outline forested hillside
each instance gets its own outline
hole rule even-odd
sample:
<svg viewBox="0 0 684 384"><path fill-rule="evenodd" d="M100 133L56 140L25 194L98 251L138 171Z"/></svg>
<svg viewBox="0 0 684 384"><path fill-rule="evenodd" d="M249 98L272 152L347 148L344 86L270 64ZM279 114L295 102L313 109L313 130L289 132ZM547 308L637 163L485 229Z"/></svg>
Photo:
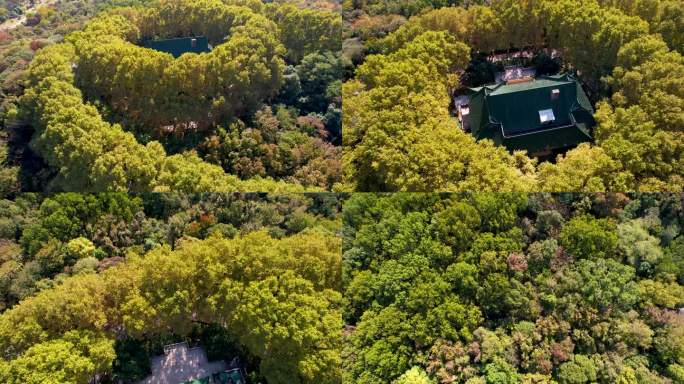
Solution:
<svg viewBox="0 0 684 384"><path fill-rule="evenodd" d="M100 383L137 380L149 374L149 357L162 353L161 346L184 339L202 346L211 359L231 359L239 355L253 382L283 383L339 383L341 328L341 258L338 215L343 199L338 195L284 196L269 198L247 195L186 195L160 194L133 196L122 194L60 194L44 199L32 194L0 202L0 278L3 312L0 316L0 381L4 383L86 383L96 377Z"/></svg>
<svg viewBox="0 0 684 384"><path fill-rule="evenodd" d="M22 13L21 9L21 5L20 1L10 0L2 0L0 3L0 23L12 18L18 17Z"/></svg>
<svg viewBox="0 0 684 384"><path fill-rule="evenodd" d="M5 193L18 190L22 188L19 172L19 163L23 160L25 167L32 157L26 146L27 138L20 133L16 121L6 118L8 112L14 108L18 97L22 94L27 67L37 50L47 45L62 41L65 35L82 27L85 22L102 10L121 5L143 5L147 0L136 1L120 0L66 0L55 2L51 1L49 6L43 6L41 2L17 0L0 1L0 14L4 14L5 19L0 15L0 52L0 192ZM16 25L10 24L23 19L25 21ZM23 189L36 190L28 185ZM8 148L8 141L12 142L12 149ZM25 13L27 9L33 9L29 14ZM30 171L24 169L24 175ZM41 168L39 163L36 167Z"/></svg>
<svg viewBox="0 0 684 384"><path fill-rule="evenodd" d="M37 24L1 33L9 54L2 78L5 97L0 115L7 144L3 144L2 190L57 191L233 191L294 191L331 189L340 178L341 102L342 63L340 53L341 19L333 2L269 3L258 1L163 1L89 3L82 9L72 2L60 2L37 13ZM175 60L171 55L142 47L147 41L184 36L206 36L214 49L201 55L187 54ZM68 34L74 27L64 21L81 22L100 9L106 9L80 32ZM44 37L33 30L45 30ZM53 108L64 111L59 117ZM115 8L122 4L136 7Z"/></svg>
<svg viewBox="0 0 684 384"><path fill-rule="evenodd" d="M676 0L601 1L597 0L386 1L350 1L345 2L345 55L357 65L353 76L344 85L344 176L348 189L367 191L457 191L468 190L537 191L680 191L684 182L684 60L684 2ZM484 84L491 65L484 58L494 52L503 53L517 50L528 50L543 62L578 75L596 107L594 143L581 145L551 161L539 161L521 152L511 153L489 141L476 142L472 136L462 131L450 112L451 98L459 88ZM549 53L557 53L560 57L551 63Z"/></svg>
<svg viewBox="0 0 684 384"><path fill-rule="evenodd" d="M343 358L345 382L364 384L394 383L399 384L458 383L476 384L551 383L569 384L602 383L603 384L684 383L684 198L680 195L626 194L482 194L395 194L389 195L355 194L344 206L343 277L346 330Z"/></svg>

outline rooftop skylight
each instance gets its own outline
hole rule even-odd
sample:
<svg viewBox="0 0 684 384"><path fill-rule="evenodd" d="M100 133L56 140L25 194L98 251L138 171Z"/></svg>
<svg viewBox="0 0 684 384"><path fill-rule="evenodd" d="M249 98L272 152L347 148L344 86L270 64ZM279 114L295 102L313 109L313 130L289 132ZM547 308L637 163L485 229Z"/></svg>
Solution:
<svg viewBox="0 0 684 384"><path fill-rule="evenodd" d="M543 124L551 123L551 122L555 121L555 116L552 109L547 109L543 110L539 111L540 122Z"/></svg>

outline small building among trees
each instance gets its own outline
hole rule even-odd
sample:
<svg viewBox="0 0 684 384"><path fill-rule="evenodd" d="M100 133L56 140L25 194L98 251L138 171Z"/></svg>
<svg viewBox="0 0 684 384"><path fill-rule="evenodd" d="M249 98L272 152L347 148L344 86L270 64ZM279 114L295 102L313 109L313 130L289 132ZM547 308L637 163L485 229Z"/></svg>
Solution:
<svg viewBox="0 0 684 384"><path fill-rule="evenodd" d="M158 40L152 40L144 43L144 46L155 50L168 53L177 58L186 53L195 53L197 54L209 52L211 51L211 46L209 45L208 38L203 36L196 37L188 37Z"/></svg>
<svg viewBox="0 0 684 384"><path fill-rule="evenodd" d="M167 384L171 383L186 384L246 384L237 356L228 364L222 360L210 362L205 352L200 346L192 348L185 342L164 346L164 356L154 357L151 361L151 374L137 384Z"/></svg>
<svg viewBox="0 0 684 384"><path fill-rule="evenodd" d="M554 76L528 77L502 82L496 85L472 88L467 102L458 106L458 116L464 130L471 132L478 140L491 139L498 145L502 145L511 150L527 150L531 156L548 156L555 150L570 148L591 140L591 131L596 123L593 117L594 109L578 81L568 73Z"/></svg>

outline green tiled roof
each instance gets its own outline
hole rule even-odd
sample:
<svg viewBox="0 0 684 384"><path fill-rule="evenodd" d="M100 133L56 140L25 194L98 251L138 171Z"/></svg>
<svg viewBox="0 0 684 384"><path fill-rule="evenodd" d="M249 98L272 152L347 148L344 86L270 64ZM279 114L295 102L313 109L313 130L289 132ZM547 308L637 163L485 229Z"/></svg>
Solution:
<svg viewBox="0 0 684 384"><path fill-rule="evenodd" d="M489 125L489 115L487 110L485 94L484 92L477 92L471 96L469 103L470 113L468 117L470 120L470 126L472 134L479 138L483 138L488 133L483 130Z"/></svg>
<svg viewBox="0 0 684 384"><path fill-rule="evenodd" d="M505 138L501 144L511 149L524 149L531 153L541 152L547 149L565 148L575 146L583 142L591 141L591 136L585 124L578 124L576 125L568 126L557 129L552 129L539 131L529 135L520 136L516 136L509 138Z"/></svg>
<svg viewBox="0 0 684 384"><path fill-rule="evenodd" d="M210 50L207 37L192 37L150 41L144 44L144 46L158 51L169 53L176 58L180 57L183 53L200 53L209 52Z"/></svg>
<svg viewBox="0 0 684 384"><path fill-rule="evenodd" d="M472 134L479 139L489 138L499 145L505 145L509 150L524 149L531 153L539 152L544 150L574 146L582 142L591 140L590 129L595 124L591 105L580 85L572 76L565 74L555 76L541 77L529 82L513 84L501 83L497 85L470 89L472 93L469 103L470 113L468 117ZM554 122L545 124L540 121L539 111L551 109L555 118ZM560 91L557 97L552 97L552 89Z"/></svg>

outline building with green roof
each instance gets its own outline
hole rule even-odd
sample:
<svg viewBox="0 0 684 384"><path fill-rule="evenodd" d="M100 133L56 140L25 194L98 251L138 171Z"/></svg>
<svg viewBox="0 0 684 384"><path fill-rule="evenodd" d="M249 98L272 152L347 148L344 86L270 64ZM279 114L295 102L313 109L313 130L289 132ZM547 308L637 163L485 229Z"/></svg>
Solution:
<svg viewBox="0 0 684 384"><path fill-rule="evenodd" d="M228 364L223 360L209 361L204 349L200 346L190 347L187 341L164 346L164 355L152 357L150 361L150 375L138 382L138 384L225 384L247 384L237 356Z"/></svg>
<svg viewBox="0 0 684 384"><path fill-rule="evenodd" d="M198 54L208 52L211 50L207 37L200 36L198 37L192 37L176 38L160 40L154 40L144 43L144 46L155 50L168 53L174 56L175 59L186 53L194 53Z"/></svg>
<svg viewBox="0 0 684 384"><path fill-rule="evenodd" d="M181 384L247 384L242 374L238 368L234 368L236 369L227 370L223 372L219 372L199 379L190 380Z"/></svg>
<svg viewBox="0 0 684 384"><path fill-rule="evenodd" d="M585 93L576 79L567 73L562 75L517 79L491 86L472 88L467 104L459 106L459 118L464 129L471 132L478 140L491 139L498 145L502 145L511 150L527 150L530 155L539 156L549 155L555 150L569 148L591 140L591 131L595 124L593 116L594 111Z"/></svg>

